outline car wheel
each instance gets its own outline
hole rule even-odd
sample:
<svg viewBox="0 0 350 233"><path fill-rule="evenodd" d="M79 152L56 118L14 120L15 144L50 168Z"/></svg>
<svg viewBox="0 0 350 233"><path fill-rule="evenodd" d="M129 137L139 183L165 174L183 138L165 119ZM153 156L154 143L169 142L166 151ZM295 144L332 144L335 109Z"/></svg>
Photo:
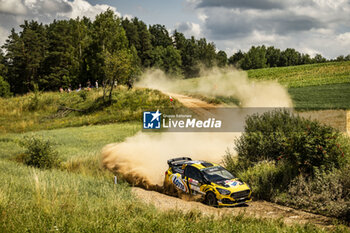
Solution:
<svg viewBox="0 0 350 233"><path fill-rule="evenodd" d="M206 203L210 206L217 206L217 202L216 195L214 193L210 192L208 192L206 196Z"/></svg>

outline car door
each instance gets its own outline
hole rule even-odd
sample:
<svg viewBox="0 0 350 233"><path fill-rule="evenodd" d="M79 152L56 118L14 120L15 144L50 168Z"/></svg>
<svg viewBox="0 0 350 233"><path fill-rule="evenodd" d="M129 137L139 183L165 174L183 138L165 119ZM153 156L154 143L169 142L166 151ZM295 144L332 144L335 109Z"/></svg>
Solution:
<svg viewBox="0 0 350 233"><path fill-rule="evenodd" d="M187 184L190 190L190 193L196 195L194 194L203 193L200 191L200 187L203 183L203 179L202 175L198 169L194 167L191 166L187 166L185 170L185 179L187 180Z"/></svg>

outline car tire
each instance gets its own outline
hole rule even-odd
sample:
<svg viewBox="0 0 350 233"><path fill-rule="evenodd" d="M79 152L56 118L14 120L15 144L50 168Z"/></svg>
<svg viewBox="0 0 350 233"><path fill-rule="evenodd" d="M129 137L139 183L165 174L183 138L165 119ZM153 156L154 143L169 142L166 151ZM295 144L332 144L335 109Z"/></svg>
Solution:
<svg viewBox="0 0 350 233"><path fill-rule="evenodd" d="M212 206L216 206L218 205L216 195L212 192L208 192L206 196L206 201L207 205Z"/></svg>

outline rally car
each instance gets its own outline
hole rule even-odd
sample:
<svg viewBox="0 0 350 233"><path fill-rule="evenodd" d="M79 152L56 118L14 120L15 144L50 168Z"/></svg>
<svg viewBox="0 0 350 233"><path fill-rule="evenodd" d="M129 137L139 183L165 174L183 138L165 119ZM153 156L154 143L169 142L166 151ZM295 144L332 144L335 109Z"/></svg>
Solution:
<svg viewBox="0 0 350 233"><path fill-rule="evenodd" d="M181 193L186 193L192 195L201 196L203 201L212 206L233 206L245 203L251 201L251 190L248 185L233 175L220 165L203 161L194 161L190 158L186 157L181 157L168 160L169 169L165 173L164 185L166 190L176 190Z"/></svg>

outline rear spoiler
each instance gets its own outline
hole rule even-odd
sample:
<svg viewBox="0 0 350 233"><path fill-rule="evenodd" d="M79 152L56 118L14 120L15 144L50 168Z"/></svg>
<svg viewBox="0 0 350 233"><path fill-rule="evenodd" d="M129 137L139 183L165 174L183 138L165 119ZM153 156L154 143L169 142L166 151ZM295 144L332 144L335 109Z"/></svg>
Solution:
<svg viewBox="0 0 350 233"><path fill-rule="evenodd" d="M169 166L170 167L174 165L179 165L183 164L183 163L188 161L192 161L192 159L188 157L180 157L176 158L167 160L167 162Z"/></svg>

